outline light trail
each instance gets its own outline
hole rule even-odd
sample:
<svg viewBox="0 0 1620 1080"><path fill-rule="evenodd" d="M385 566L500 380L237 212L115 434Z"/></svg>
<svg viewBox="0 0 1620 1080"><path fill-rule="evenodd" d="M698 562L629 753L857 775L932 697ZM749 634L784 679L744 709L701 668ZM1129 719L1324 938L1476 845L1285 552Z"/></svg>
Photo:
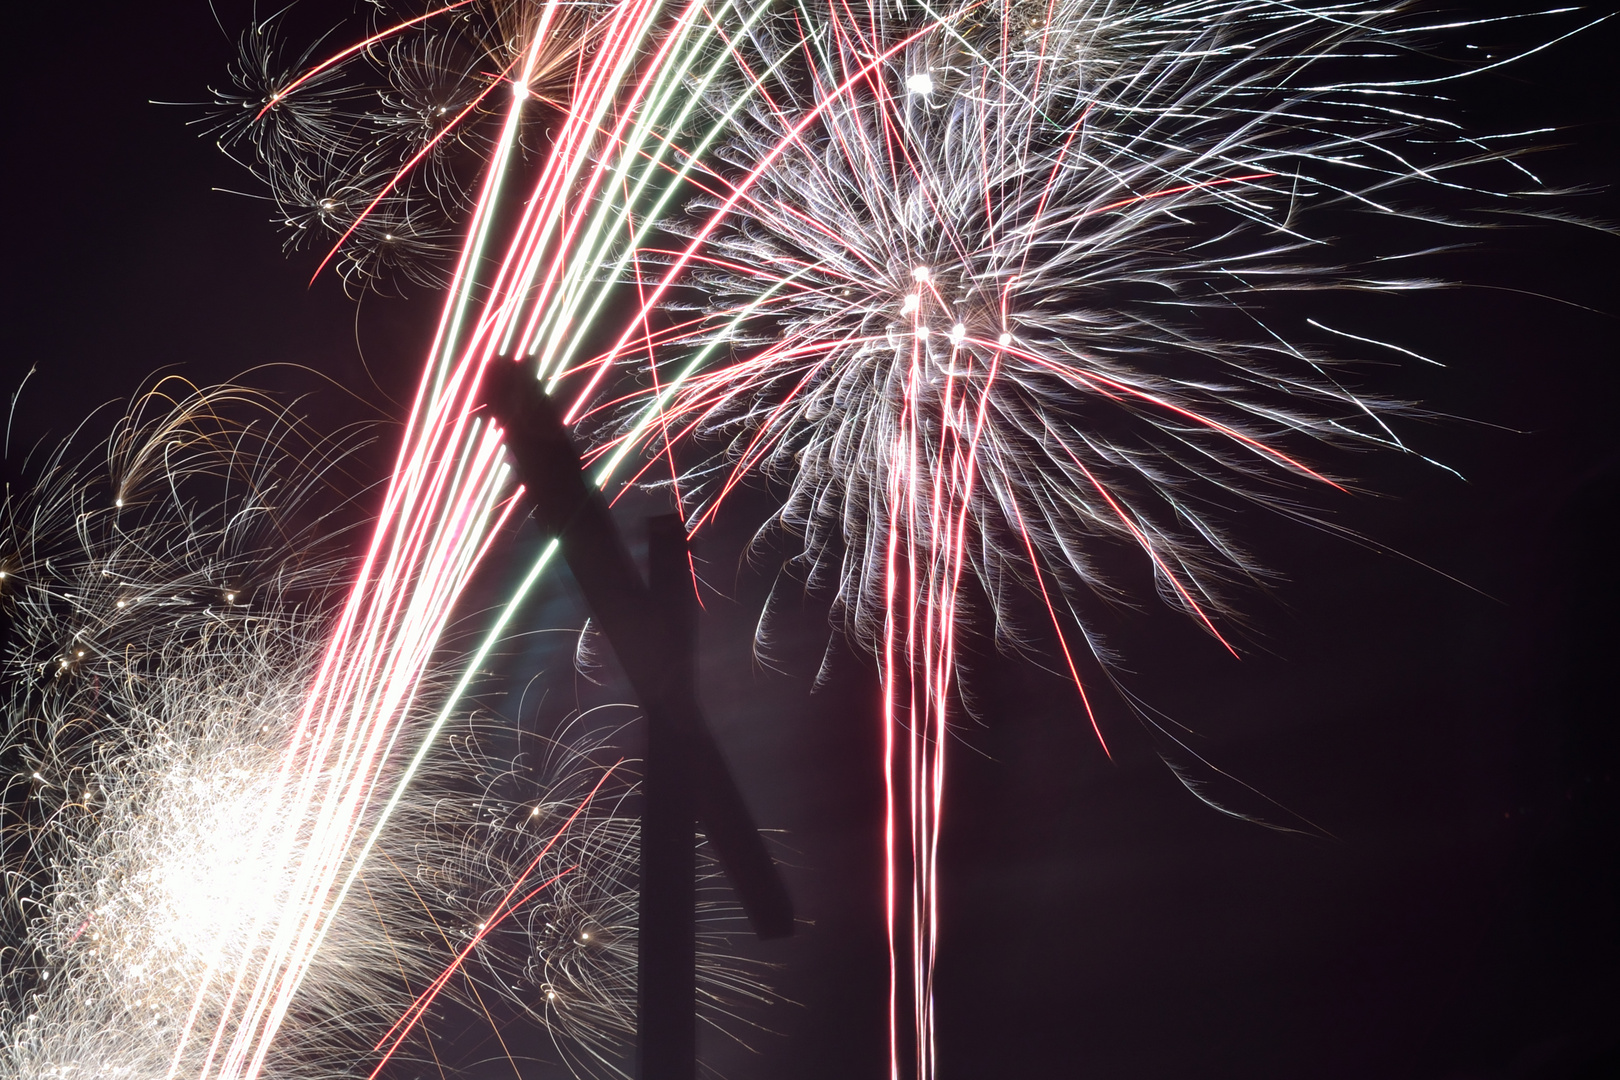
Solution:
<svg viewBox="0 0 1620 1080"><path fill-rule="evenodd" d="M515 87L451 285L441 324L367 552L311 687L289 750L262 811L259 838L296 869L289 897L255 921L249 935L264 946L244 951L231 971L210 966L175 1046L168 1079L251 1080L258 1077L307 971L400 795L379 790L425 668L460 592L513 507L497 429L474 415L479 376L529 299L537 279L543 299L557 286L578 294L603 250L595 238L619 234L614 223L631 208L608 208L599 193L625 186L627 165L586 167L603 143L620 151L621 159L659 177L671 151L667 142L647 151L652 129L630 121L646 107L662 108L674 100L686 74L665 60L685 47L688 64L702 53L713 27L693 2L661 39L652 32L664 9L654 0L633 0L609 9L576 76L572 107L505 256L489 270L485 252L526 105L530 80L550 44L544 34L560 4L548 1L510 85ZM382 1059L393 1055L431 997L409 1009ZM228 989L210 1034L200 1027L217 982ZM398 182L397 175L372 199L347 236ZM642 74L635 63L651 39L654 60ZM198 1043L207 1045L200 1069L186 1067ZM432 144L408 160L401 174L423 158ZM465 954L433 985L441 988ZM459 114L470 116L487 89Z"/></svg>
<svg viewBox="0 0 1620 1080"><path fill-rule="evenodd" d="M381 1072L415 1026L421 1021L429 1007L473 951L503 922L520 908L569 873L579 870L579 866L571 866L551 876L540 885L514 900L537 868L589 805L614 771L610 767L602 776L515 880L493 909L479 924L477 930L449 964L373 1047L373 1052L384 1051L367 1079L372 1080Z"/></svg>

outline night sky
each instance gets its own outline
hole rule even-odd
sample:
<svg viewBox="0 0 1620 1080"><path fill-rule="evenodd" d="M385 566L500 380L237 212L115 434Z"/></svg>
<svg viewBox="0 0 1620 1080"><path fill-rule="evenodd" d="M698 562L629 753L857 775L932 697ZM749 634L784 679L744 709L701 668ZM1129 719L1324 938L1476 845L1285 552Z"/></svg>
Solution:
<svg viewBox="0 0 1620 1080"><path fill-rule="evenodd" d="M1245 597L1242 661L1159 605L1120 611L1105 629L1133 692L1193 731L1197 750L1277 805L1233 787L1215 793L1301 834L1223 817L1187 793L1122 704L1104 698L1102 722L1115 758L1104 758L1066 681L971 640L968 685L979 714L962 724L948 783L939 988L941 1078L1566 1078L1620 1075L1620 752L1613 701L1620 361L1614 267L1620 242L1592 230L1550 225L1492 233L1480 250L1433 260L1429 272L1486 286L1301 309L1444 360L1446 367L1388 366L1368 376L1384 394L1422 401L1437 417L1402 429L1409 442L1467 479L1412 459L1366 454L1332 461L1365 489L1316 504L1363 545L1254 511L1237 524L1254 551L1280 572L1275 589ZM96 406L130 394L160 370L298 394L321 431L362 420L383 425L365 467L381 479L439 307L431 291L354 304L330 277L306 288L314 257L283 257L267 203L213 189L257 190L190 122L201 110L149 102L201 102L222 81L247 6L219 4L225 34L203 0L28 6L7 13L5 312L0 384L8 396L34 365L14 416L7 479L27 480L26 447L64 436ZM738 555L768 497L743 499L695 551L716 587L704 619L702 692L714 727L760 822L773 830L804 925L796 939L746 948L775 964L786 1003L760 1013L754 1054L705 1035L704 1057L732 1080L878 1078L886 1069L878 691L873 665L835 644L825 685L811 689L829 642L825 601L782 582L769 666L754 659L752 629L783 552ZM1480 130L1569 124L1535 165L1553 183L1601 185L1617 177L1612 83L1620 37L1610 26L1507 72L1453 88ZM513 1075L479 1038L446 1036L447 1054L469 1078ZM535 604L529 629L578 624L578 595L563 576ZM502 677L522 684L525 664L566 663L571 644L520 650ZM517 722L542 730L575 685L570 674L546 703L510 710ZM1620 220L1613 192L1563 200L1576 214ZM545 1056L543 1034L514 1022L508 1044ZM479 587L490 597L511 568L498 556ZM524 1077L561 1075L536 1062Z"/></svg>

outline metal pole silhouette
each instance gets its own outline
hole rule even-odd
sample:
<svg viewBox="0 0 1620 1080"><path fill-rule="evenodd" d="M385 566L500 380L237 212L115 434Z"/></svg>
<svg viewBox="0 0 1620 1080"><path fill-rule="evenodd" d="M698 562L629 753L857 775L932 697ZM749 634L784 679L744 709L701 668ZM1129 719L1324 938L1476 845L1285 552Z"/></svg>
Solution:
<svg viewBox="0 0 1620 1080"><path fill-rule="evenodd" d="M641 1080L695 1080L696 1046L695 910L696 900L696 803L690 739L663 711L648 709L642 797L638 954L638 1074ZM648 520L648 575L653 611L668 633L670 689L696 701L696 622L684 527L674 515Z"/></svg>
<svg viewBox="0 0 1620 1080"><path fill-rule="evenodd" d="M701 827L757 935L763 940L793 933L792 901L702 715L696 688L696 625L684 528L673 515L649 521L649 587L643 581L599 490L589 483L559 416L535 378L520 365L496 359L485 375L484 400L506 429L508 447L541 529L559 539L561 552L646 712L648 737L643 796L639 954L638 1060L640 1080L691 1080L695 1075L695 819Z"/></svg>

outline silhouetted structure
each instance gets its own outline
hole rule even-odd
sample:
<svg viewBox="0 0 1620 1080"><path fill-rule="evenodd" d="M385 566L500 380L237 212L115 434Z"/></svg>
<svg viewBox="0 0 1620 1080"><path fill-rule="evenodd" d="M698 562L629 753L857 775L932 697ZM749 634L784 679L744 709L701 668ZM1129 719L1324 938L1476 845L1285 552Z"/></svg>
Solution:
<svg viewBox="0 0 1620 1080"><path fill-rule="evenodd" d="M649 585L645 585L600 492L588 482L561 420L537 381L520 365L496 359L486 375L484 399L507 430L507 443L541 529L559 539L561 552L641 702L647 718L647 749L643 787L638 963L638 1059L640 1080L692 1080L695 1076L695 821L700 825L760 939L788 936L793 930L792 902L702 715L696 688L696 620L684 526L673 514L649 520Z"/></svg>

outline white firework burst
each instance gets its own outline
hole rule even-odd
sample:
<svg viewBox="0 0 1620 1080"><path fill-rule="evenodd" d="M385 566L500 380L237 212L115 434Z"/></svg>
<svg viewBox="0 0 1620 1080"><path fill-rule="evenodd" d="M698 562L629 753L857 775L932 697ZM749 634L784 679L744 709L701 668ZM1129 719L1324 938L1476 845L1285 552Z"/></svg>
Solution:
<svg viewBox="0 0 1620 1080"><path fill-rule="evenodd" d="M307 442L298 423L262 396L230 387L199 391L167 379L140 400L107 443L77 460L68 442L44 463L29 490L7 493L0 570L9 621L3 826L5 980L0 987L0 1075L25 1080L211 1075L228 1047L187 1033L215 1031L241 988L216 973L242 969L267 948L305 862L308 822L270 820L303 710L350 567L334 524L350 496L336 488L343 447ZM262 1077L344 1076L375 1065L378 1047L405 1019L446 999L477 1013L507 1001L544 1025L578 1075L618 1075L634 1034L638 838L633 763L615 759L599 734L546 740L534 760L492 761L484 747L497 721L470 706L399 803L305 972ZM738 911L723 895L707 906L701 969L715 1019L740 996L768 1000L759 967L736 959L728 944ZM430 676L421 693L425 728L439 679ZM515 905L507 893L520 880L540 887ZM452 963L471 941L470 966ZM396 1057L420 1052L405 1038Z"/></svg>
<svg viewBox="0 0 1620 1080"><path fill-rule="evenodd" d="M1066 0L1053 4L886 5L852 16L788 19L747 42L750 71L776 73L758 106L730 119L711 198L695 202L683 277L706 302L675 305L726 352L684 382L659 432L722 440L724 452L681 476L702 521L743 476L760 472L786 488L778 520L800 535L813 578L831 583L850 624L869 645L881 640L896 530L933 577L977 577L1004 638L1013 640L1012 596L1034 590L1084 629L1088 596L1128 600L1097 559L1117 542L1141 552L1163 598L1217 634L1229 583L1265 575L1222 524L1235 499L1306 517L1311 487L1338 484L1314 459L1313 443L1407 448L1389 422L1402 406L1366 390L1356 361L1402 353L1315 326L1300 312L1300 295L1328 290L1396 292L1438 285L1385 267L1419 229L1459 227L1537 210L1519 160L1529 143L1464 134L1410 64L1437 32L1401 6L1209 0L1167 4ZM671 370L686 356L695 330L685 321L667 335ZM715 97L716 114L730 116L735 88Z"/></svg>

